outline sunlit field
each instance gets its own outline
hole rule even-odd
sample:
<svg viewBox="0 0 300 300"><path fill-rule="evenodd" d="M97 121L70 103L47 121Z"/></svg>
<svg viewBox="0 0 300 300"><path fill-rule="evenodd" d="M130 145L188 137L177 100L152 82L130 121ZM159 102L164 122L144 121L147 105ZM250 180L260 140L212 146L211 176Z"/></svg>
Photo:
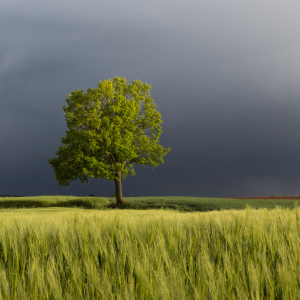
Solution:
<svg viewBox="0 0 300 300"><path fill-rule="evenodd" d="M91 210L76 208L51 208L19 209L0 209L0 299L299 299L300 290L300 209L260 209L232 210L209 212L182 212L159 210Z"/></svg>
<svg viewBox="0 0 300 300"><path fill-rule="evenodd" d="M109 203L107 198L101 197L87 197L65 196L60 196L43 196L21 197L0 197L0 208L22 208L45 207L83 207L91 209L103 208L105 206Z"/></svg>

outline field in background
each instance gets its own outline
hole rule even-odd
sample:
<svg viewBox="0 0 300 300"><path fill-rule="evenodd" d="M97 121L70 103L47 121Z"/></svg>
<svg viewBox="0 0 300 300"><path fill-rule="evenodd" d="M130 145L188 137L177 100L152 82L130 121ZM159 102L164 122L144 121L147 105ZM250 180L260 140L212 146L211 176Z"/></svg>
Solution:
<svg viewBox="0 0 300 300"><path fill-rule="evenodd" d="M118 208L123 209L150 210L153 209L169 209L188 212L199 211L212 211L217 210L244 209L248 206L258 209L263 208L273 209L277 206L284 208L293 208L299 204L300 200L292 199L240 199L218 198L192 197L171 196L159 197L150 197L124 197L126 203ZM65 196L34 196L32 197L0 197L0 208L12 208L51 207L83 207L89 209L110 209L114 208L115 198L111 197L87 197Z"/></svg>
<svg viewBox="0 0 300 300"><path fill-rule="evenodd" d="M206 211L238 209L244 209L248 206L258 209L263 208L273 209L277 206L284 208L293 208L299 204L300 207L300 200L278 199L240 199L218 198L196 197L173 196L155 197L148 196L150 197L124 197L124 200L128 202L123 208L128 209L160 209L158 208L172 209L186 211ZM111 203L115 202L115 198L108 197L109 202Z"/></svg>
<svg viewBox="0 0 300 300"><path fill-rule="evenodd" d="M125 210L89 210L77 208L37 208L33 209L0 209L0 299L228 299L296 299L300 291L300 208L292 209L258 210L250 209L233 211L182 213L174 211L154 210L141 211Z"/></svg>
<svg viewBox="0 0 300 300"><path fill-rule="evenodd" d="M45 207L83 207L91 209L98 209L103 207L109 204L107 198L101 197L87 197L65 196L60 196L43 196L21 197L0 197L0 208L22 208Z"/></svg>

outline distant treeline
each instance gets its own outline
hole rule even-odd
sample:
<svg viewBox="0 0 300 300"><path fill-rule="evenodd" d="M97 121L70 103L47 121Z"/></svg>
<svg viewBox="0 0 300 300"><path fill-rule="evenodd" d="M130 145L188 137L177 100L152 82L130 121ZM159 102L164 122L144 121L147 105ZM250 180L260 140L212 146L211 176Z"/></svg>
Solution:
<svg viewBox="0 0 300 300"><path fill-rule="evenodd" d="M23 197L25 196L16 195L2 194L0 194L0 197Z"/></svg>

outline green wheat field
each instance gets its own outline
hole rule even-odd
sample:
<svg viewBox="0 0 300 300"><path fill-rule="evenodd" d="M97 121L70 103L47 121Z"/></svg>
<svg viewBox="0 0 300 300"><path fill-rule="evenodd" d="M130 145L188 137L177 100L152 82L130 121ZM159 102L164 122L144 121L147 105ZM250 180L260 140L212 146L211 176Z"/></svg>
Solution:
<svg viewBox="0 0 300 300"><path fill-rule="evenodd" d="M244 207L244 202L237 207L236 199L222 199L227 207L221 207L220 199L211 199L209 211L208 198L190 198L191 204L180 202L180 197L162 197L150 200L142 197L134 199L127 199L134 209L110 209L110 203L113 199L98 198L92 199L76 197L45 196L41 197L0 198L0 281L0 299L212 299L300 299L300 209L295 201L286 205L271 207L266 201L265 208L261 207L264 200L260 200L261 206L256 208ZM178 209L179 205L191 207L195 207L190 211ZM151 208L151 201L159 205L156 210ZM146 203L150 205L143 210L138 208ZM33 202L29 205L25 205L26 201ZM201 206L203 211L195 208ZM17 203L13 206L9 201ZM42 206L40 202L47 203Z"/></svg>

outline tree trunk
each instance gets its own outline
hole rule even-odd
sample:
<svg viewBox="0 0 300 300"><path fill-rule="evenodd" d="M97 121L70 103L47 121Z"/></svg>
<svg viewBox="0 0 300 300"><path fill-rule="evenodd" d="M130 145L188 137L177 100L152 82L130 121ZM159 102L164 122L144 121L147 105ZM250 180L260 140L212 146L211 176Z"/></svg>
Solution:
<svg viewBox="0 0 300 300"><path fill-rule="evenodd" d="M121 172L119 172L121 171L117 172L118 180L116 179L114 179L115 185L116 202L116 204L117 206L123 203L124 203L124 201L122 195L121 177Z"/></svg>

